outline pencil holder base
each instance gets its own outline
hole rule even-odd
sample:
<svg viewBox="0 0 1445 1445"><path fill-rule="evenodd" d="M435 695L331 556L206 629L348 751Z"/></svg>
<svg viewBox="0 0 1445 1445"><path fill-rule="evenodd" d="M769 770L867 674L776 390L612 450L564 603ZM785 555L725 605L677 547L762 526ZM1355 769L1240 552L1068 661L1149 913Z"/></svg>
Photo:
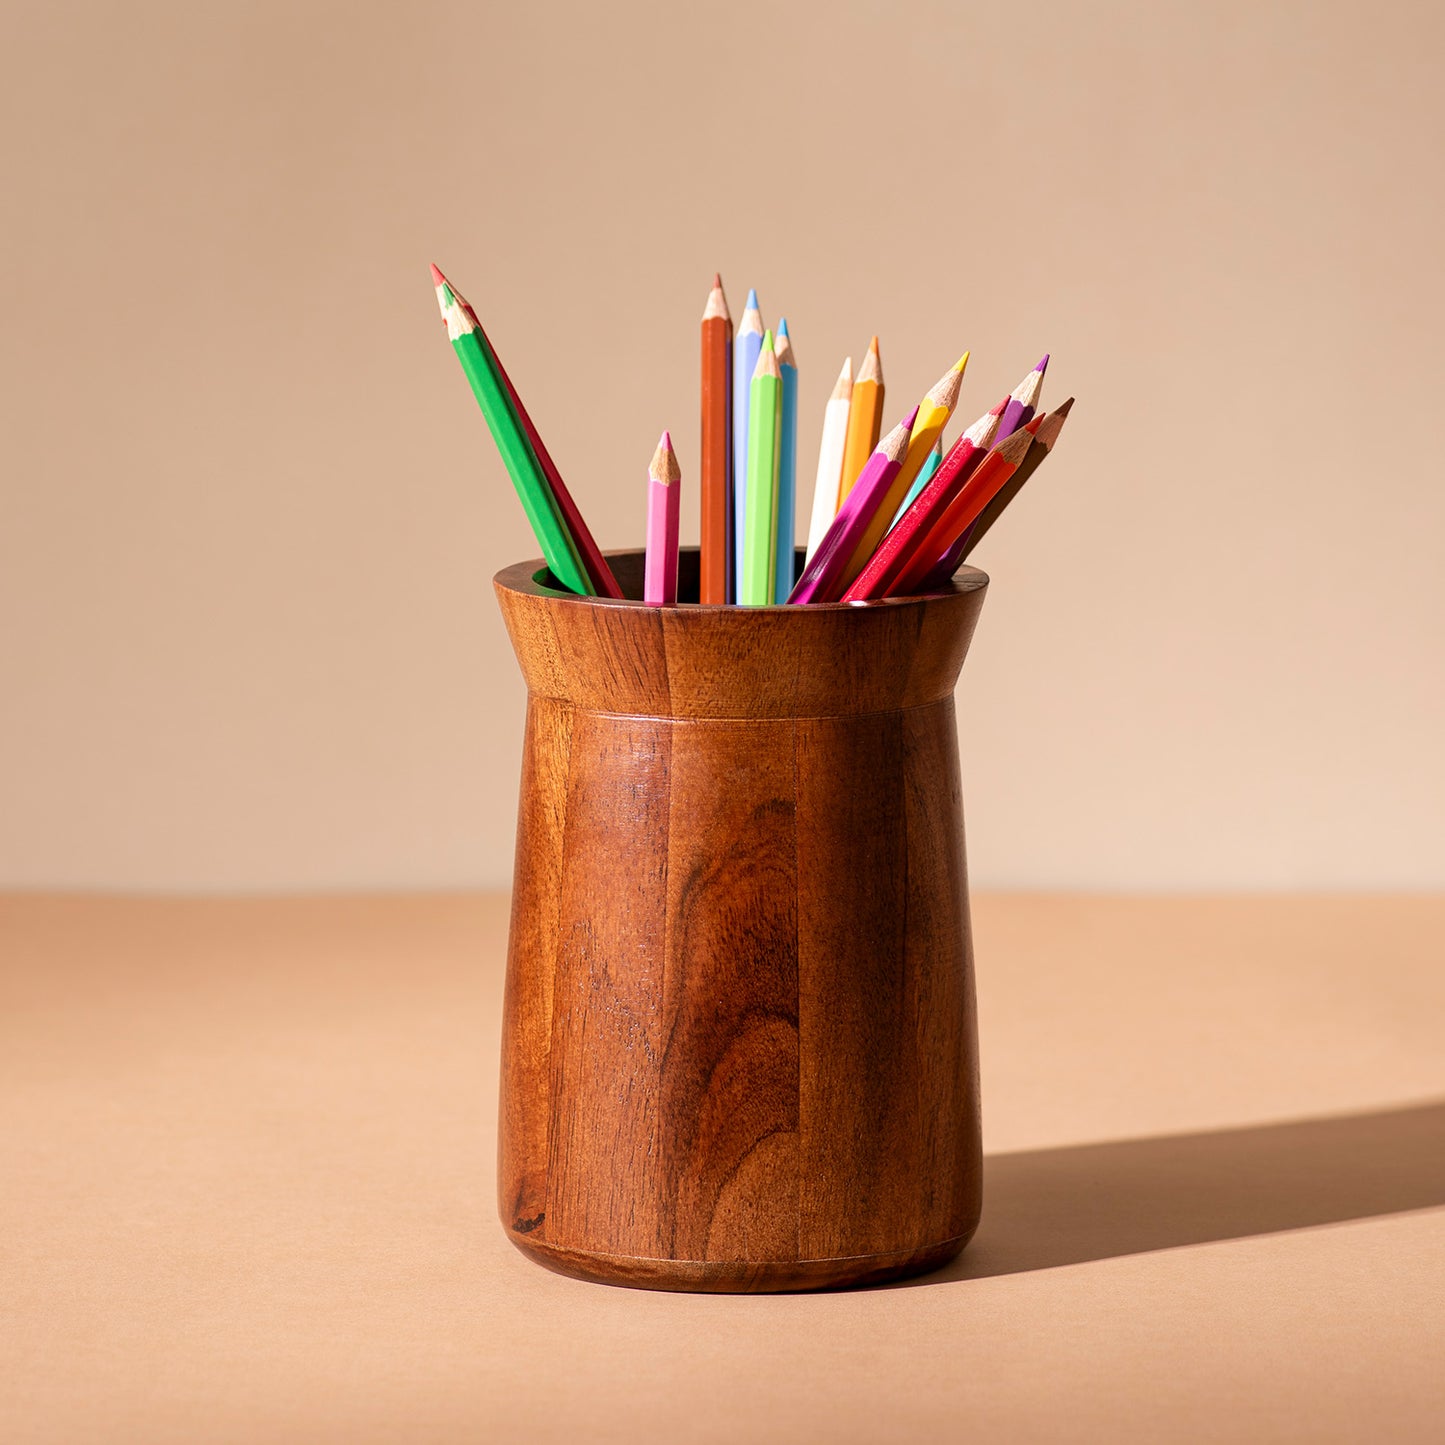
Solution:
<svg viewBox="0 0 1445 1445"><path fill-rule="evenodd" d="M885 1283L930 1272L956 1258L972 1236L972 1232L915 1250L839 1258L790 1261L714 1261L665 1259L605 1254L530 1242L525 1235L511 1234L514 1245L529 1259L558 1274L590 1282L629 1288L676 1292L755 1293L793 1292Z"/></svg>

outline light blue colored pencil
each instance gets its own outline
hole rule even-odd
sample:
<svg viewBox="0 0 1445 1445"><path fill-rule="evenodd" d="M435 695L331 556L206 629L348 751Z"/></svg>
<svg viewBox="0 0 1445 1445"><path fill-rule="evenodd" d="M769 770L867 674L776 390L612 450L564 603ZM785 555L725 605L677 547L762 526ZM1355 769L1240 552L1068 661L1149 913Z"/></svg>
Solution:
<svg viewBox="0 0 1445 1445"><path fill-rule="evenodd" d="M782 380L777 523L776 576L774 594L777 599L787 599L795 582L796 479L798 412L798 370L785 318L780 318L775 345L775 352Z"/></svg>
<svg viewBox="0 0 1445 1445"><path fill-rule="evenodd" d="M925 461L916 479L909 489L890 526L890 531L895 527L938 469L943 459L943 440L940 434L933 449Z"/></svg>
<svg viewBox="0 0 1445 1445"><path fill-rule="evenodd" d="M733 349L733 472L734 484L732 537L734 550L730 601L740 601L743 594L743 566L746 519L746 480L748 464L748 429L752 378L762 349L764 327L755 290L749 290L744 311L734 336Z"/></svg>

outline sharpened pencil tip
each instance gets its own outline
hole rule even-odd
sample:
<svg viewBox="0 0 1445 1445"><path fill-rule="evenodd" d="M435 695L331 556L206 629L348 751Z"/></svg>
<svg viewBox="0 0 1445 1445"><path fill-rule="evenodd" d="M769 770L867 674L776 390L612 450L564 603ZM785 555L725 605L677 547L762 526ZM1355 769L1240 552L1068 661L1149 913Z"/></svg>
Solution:
<svg viewBox="0 0 1445 1445"><path fill-rule="evenodd" d="M879 340L876 334L871 339L869 347L869 353L876 357L879 355Z"/></svg>
<svg viewBox="0 0 1445 1445"><path fill-rule="evenodd" d="M774 350L774 344L773 333L771 329L767 329L764 333L762 345L763 352L770 352Z"/></svg>
<svg viewBox="0 0 1445 1445"><path fill-rule="evenodd" d="M952 370L960 375L964 373L971 354L967 349L955 364Z"/></svg>
<svg viewBox="0 0 1445 1445"><path fill-rule="evenodd" d="M650 464L648 473L651 480L666 484L672 484L681 480L681 473L670 438L670 432L665 430L662 435Z"/></svg>
<svg viewBox="0 0 1445 1445"><path fill-rule="evenodd" d="M779 319L777 333L779 337L789 336L787 319L784 317Z"/></svg>
<svg viewBox="0 0 1445 1445"><path fill-rule="evenodd" d="M722 289L722 280L720 272L715 272L712 285L716 289Z"/></svg>
<svg viewBox="0 0 1445 1445"><path fill-rule="evenodd" d="M444 275L434 263L430 263L430 272L433 284L439 287L448 284Z"/></svg>
<svg viewBox="0 0 1445 1445"><path fill-rule="evenodd" d="M755 289L750 289L747 297L745 309L756 310L760 310L757 294Z"/></svg>
<svg viewBox="0 0 1445 1445"><path fill-rule="evenodd" d="M903 426L911 433L916 421L919 411L919 406L915 405L904 421Z"/></svg>
<svg viewBox="0 0 1445 1445"><path fill-rule="evenodd" d="M1050 358L1048 353L1045 353L1034 369L1036 372L1043 373L1046 369Z"/></svg>

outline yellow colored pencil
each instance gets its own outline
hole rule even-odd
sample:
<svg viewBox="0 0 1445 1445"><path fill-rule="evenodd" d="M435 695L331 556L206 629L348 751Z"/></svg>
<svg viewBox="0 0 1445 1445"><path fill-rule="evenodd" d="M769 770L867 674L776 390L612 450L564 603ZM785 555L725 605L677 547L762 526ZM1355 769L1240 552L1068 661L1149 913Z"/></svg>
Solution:
<svg viewBox="0 0 1445 1445"><path fill-rule="evenodd" d="M966 351L954 365L929 391L920 403L906 456L886 495L859 541L850 561L849 571L860 572L888 530L900 505L943 431L956 404L969 355Z"/></svg>

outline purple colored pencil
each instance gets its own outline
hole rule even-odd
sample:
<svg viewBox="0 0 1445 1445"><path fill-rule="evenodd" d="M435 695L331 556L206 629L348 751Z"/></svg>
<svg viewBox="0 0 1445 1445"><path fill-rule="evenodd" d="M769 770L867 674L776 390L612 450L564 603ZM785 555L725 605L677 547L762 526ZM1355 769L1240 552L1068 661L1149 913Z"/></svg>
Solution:
<svg viewBox="0 0 1445 1445"><path fill-rule="evenodd" d="M1049 360L1049 355L1045 354L1034 368L1011 394L1006 404L994 441L995 447L1033 418L1041 393L1044 376Z"/></svg>
<svg viewBox="0 0 1445 1445"><path fill-rule="evenodd" d="M906 419L884 437L868 460L789 597L789 604L837 602L853 579L847 569L853 553L902 466L919 408L915 406ZM869 559L862 558L858 570Z"/></svg>

